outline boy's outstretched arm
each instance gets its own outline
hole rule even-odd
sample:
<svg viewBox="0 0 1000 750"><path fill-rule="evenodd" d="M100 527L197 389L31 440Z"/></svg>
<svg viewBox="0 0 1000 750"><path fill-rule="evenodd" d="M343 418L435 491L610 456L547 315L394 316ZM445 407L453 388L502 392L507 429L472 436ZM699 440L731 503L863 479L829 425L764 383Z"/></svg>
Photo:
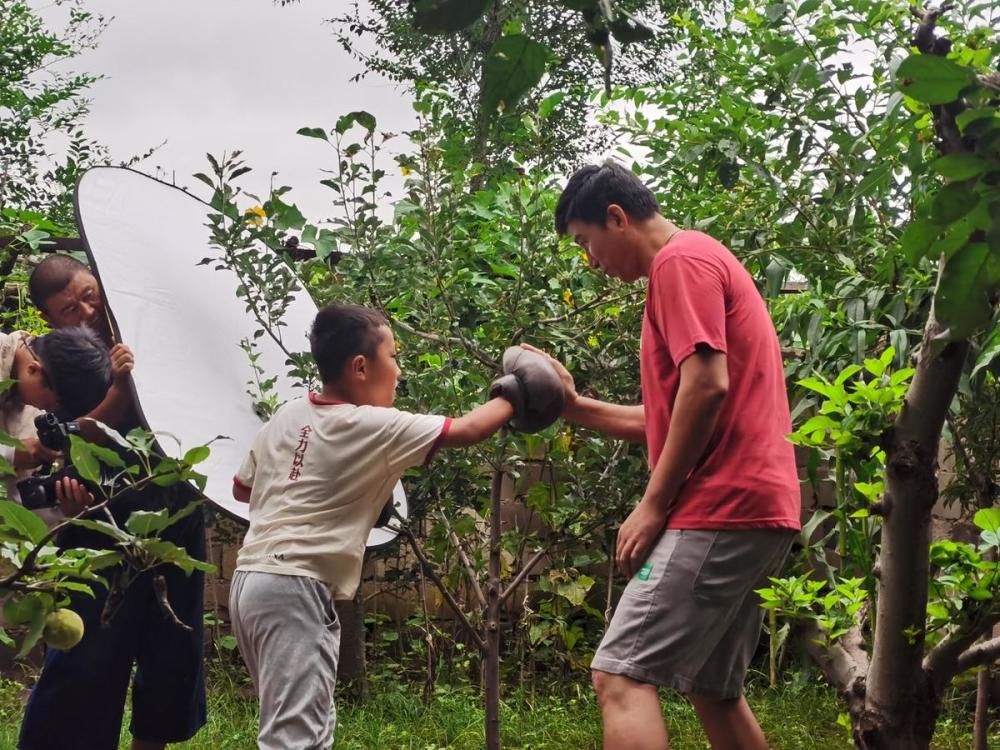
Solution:
<svg viewBox="0 0 1000 750"><path fill-rule="evenodd" d="M645 414L643 405L624 405L614 404L582 396L577 393L572 375L559 361L541 350L527 344L521 344L522 348L539 353L547 357L563 382L565 402L562 415L565 420L574 424L603 433L611 437L638 443L645 442Z"/></svg>
<svg viewBox="0 0 1000 750"><path fill-rule="evenodd" d="M467 447L483 441L495 433L513 417L513 406L503 398L494 398L466 414L453 420L447 433L440 444L442 447L455 448Z"/></svg>

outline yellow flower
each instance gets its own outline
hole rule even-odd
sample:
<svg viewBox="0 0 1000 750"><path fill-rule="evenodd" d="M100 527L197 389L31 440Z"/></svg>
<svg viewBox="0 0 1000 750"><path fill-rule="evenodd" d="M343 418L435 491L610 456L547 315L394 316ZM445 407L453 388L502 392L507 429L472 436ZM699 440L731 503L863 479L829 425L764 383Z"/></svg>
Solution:
<svg viewBox="0 0 1000 750"><path fill-rule="evenodd" d="M592 348L597 348L599 345L599 341L597 337L593 335L590 335L587 340L588 345Z"/></svg>
<svg viewBox="0 0 1000 750"><path fill-rule="evenodd" d="M565 304L571 306L574 304L574 298L572 290L568 289L565 289L562 295L562 298Z"/></svg>
<svg viewBox="0 0 1000 750"><path fill-rule="evenodd" d="M247 209L244 213L246 223L255 226L262 226L265 222L267 217L263 208L259 205Z"/></svg>
<svg viewBox="0 0 1000 750"><path fill-rule="evenodd" d="M413 172L413 170L405 165L401 165L401 172L404 177L410 176Z"/></svg>
<svg viewBox="0 0 1000 750"><path fill-rule="evenodd" d="M584 265L590 267L590 260L588 255L586 251L580 250L579 256Z"/></svg>

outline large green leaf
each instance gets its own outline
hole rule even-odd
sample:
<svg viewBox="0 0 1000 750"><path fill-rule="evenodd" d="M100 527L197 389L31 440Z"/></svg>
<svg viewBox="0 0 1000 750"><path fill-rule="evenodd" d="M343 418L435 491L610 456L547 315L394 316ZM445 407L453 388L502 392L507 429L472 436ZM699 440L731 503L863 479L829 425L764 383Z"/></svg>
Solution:
<svg viewBox="0 0 1000 750"><path fill-rule="evenodd" d="M1000 279L1000 264L986 243L971 243L959 251L945 264L935 296L935 314L939 323L946 329L943 340L953 341L965 339L989 321L992 310L988 295Z"/></svg>
<svg viewBox="0 0 1000 750"><path fill-rule="evenodd" d="M176 522L192 513L200 507L201 501L197 499L171 515L167 508L156 511L133 511L126 522L127 529L138 536L150 536L164 530Z"/></svg>
<svg viewBox="0 0 1000 750"><path fill-rule="evenodd" d="M974 82L975 78L971 70L945 58L933 55L914 54L901 63L896 74L901 90L913 99L930 104L945 104L957 99L962 89Z"/></svg>
<svg viewBox="0 0 1000 750"><path fill-rule="evenodd" d="M138 545L161 561L175 565L189 575L196 569L205 572L210 573L215 571L215 565L194 558L184 549L170 542L152 538L139 540Z"/></svg>
<svg viewBox="0 0 1000 750"><path fill-rule="evenodd" d="M428 33L447 33L459 31L471 25L481 17L489 6L492 0L416 0L413 4L414 10L414 22L416 27Z"/></svg>
<svg viewBox="0 0 1000 750"><path fill-rule="evenodd" d="M343 135L352 125L356 123L369 132L373 132L376 127L376 118L368 112L363 110L358 110L346 114L338 118L335 128L336 132Z"/></svg>
<svg viewBox="0 0 1000 750"><path fill-rule="evenodd" d="M8 534L12 530L23 540L37 543L44 538L47 532L47 526L38 515L17 503L6 500L0 500L0 535L5 528Z"/></svg>
<svg viewBox="0 0 1000 750"><path fill-rule="evenodd" d="M995 363L1000 363L1000 324L993 329L993 330L983 345L977 358L971 374L971 378L975 378L981 370L988 368L995 372Z"/></svg>
<svg viewBox="0 0 1000 750"><path fill-rule="evenodd" d="M932 201L931 210L931 217L934 222L941 225L946 225L956 221L974 209L979 201L979 197L970 184L964 183L955 183L946 186L939 191Z"/></svg>
<svg viewBox="0 0 1000 750"><path fill-rule="evenodd" d="M100 463L94 452L94 446L75 435L70 435L70 455L72 463L82 478L95 483L100 482L101 478Z"/></svg>
<svg viewBox="0 0 1000 750"><path fill-rule="evenodd" d="M932 168L944 177L953 180L963 180L978 176L987 169L988 165L984 159L972 153L955 153L943 156L931 164Z"/></svg>
<svg viewBox="0 0 1000 750"><path fill-rule="evenodd" d="M545 70L546 63L550 53L547 47L522 34L516 34L503 37L497 41L490 50L485 61L483 107L486 113L494 113L499 110L510 111L524 95L539 82Z"/></svg>
<svg viewBox="0 0 1000 750"><path fill-rule="evenodd" d="M1000 509L994 508L979 509L974 517L974 524L982 530L981 536L985 542L993 546L1000 546Z"/></svg>
<svg viewBox="0 0 1000 750"><path fill-rule="evenodd" d="M909 262L915 265L924 257L941 230L940 226L926 219L916 219L906 226L901 238L901 244L904 252Z"/></svg>

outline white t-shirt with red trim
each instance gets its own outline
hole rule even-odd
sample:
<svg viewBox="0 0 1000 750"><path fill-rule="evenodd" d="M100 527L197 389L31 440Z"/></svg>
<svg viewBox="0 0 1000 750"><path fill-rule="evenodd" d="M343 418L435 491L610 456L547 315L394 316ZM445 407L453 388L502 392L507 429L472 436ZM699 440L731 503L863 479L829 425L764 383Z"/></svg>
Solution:
<svg viewBox="0 0 1000 750"><path fill-rule="evenodd" d="M414 414L394 409L326 401L311 393L309 398L296 399L283 405L260 431L233 482L250 489L250 526L238 555L236 570L313 577L328 584L335 599L351 599L359 585L366 540L396 483L407 469L428 463L450 428L450 417Z"/></svg>

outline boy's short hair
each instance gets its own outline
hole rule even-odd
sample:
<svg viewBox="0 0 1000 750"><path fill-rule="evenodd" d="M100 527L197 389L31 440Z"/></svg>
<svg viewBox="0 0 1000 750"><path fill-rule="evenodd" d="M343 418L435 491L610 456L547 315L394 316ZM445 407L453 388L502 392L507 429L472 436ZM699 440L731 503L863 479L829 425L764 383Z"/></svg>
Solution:
<svg viewBox="0 0 1000 750"><path fill-rule="evenodd" d="M91 272L88 267L71 256L55 254L46 257L38 264L29 277L28 288L29 296L34 306L43 312L47 312L46 304L51 297L63 291L77 274L81 272Z"/></svg>
<svg viewBox="0 0 1000 750"><path fill-rule="evenodd" d="M613 160L609 160L600 165L587 165L573 174L560 196L555 212L555 226L559 236L567 234L569 223L576 220L601 226L605 226L607 207L616 203L631 217L638 220L647 220L659 212L659 205L652 191L632 172Z"/></svg>
<svg viewBox="0 0 1000 750"><path fill-rule="evenodd" d="M97 333L84 326L76 326L53 331L37 338L31 344L31 349L44 368L45 374L58 402L58 417L65 419L74 419L88 414L105 398L112 379L110 355Z"/></svg>
<svg viewBox="0 0 1000 750"><path fill-rule="evenodd" d="M331 304L320 309L314 321L309 335L312 353L320 374L321 379L324 383L336 381L340 377L347 362L355 355L374 356L379 340L378 329L389 324L386 318L378 312L363 306L347 304Z"/></svg>

